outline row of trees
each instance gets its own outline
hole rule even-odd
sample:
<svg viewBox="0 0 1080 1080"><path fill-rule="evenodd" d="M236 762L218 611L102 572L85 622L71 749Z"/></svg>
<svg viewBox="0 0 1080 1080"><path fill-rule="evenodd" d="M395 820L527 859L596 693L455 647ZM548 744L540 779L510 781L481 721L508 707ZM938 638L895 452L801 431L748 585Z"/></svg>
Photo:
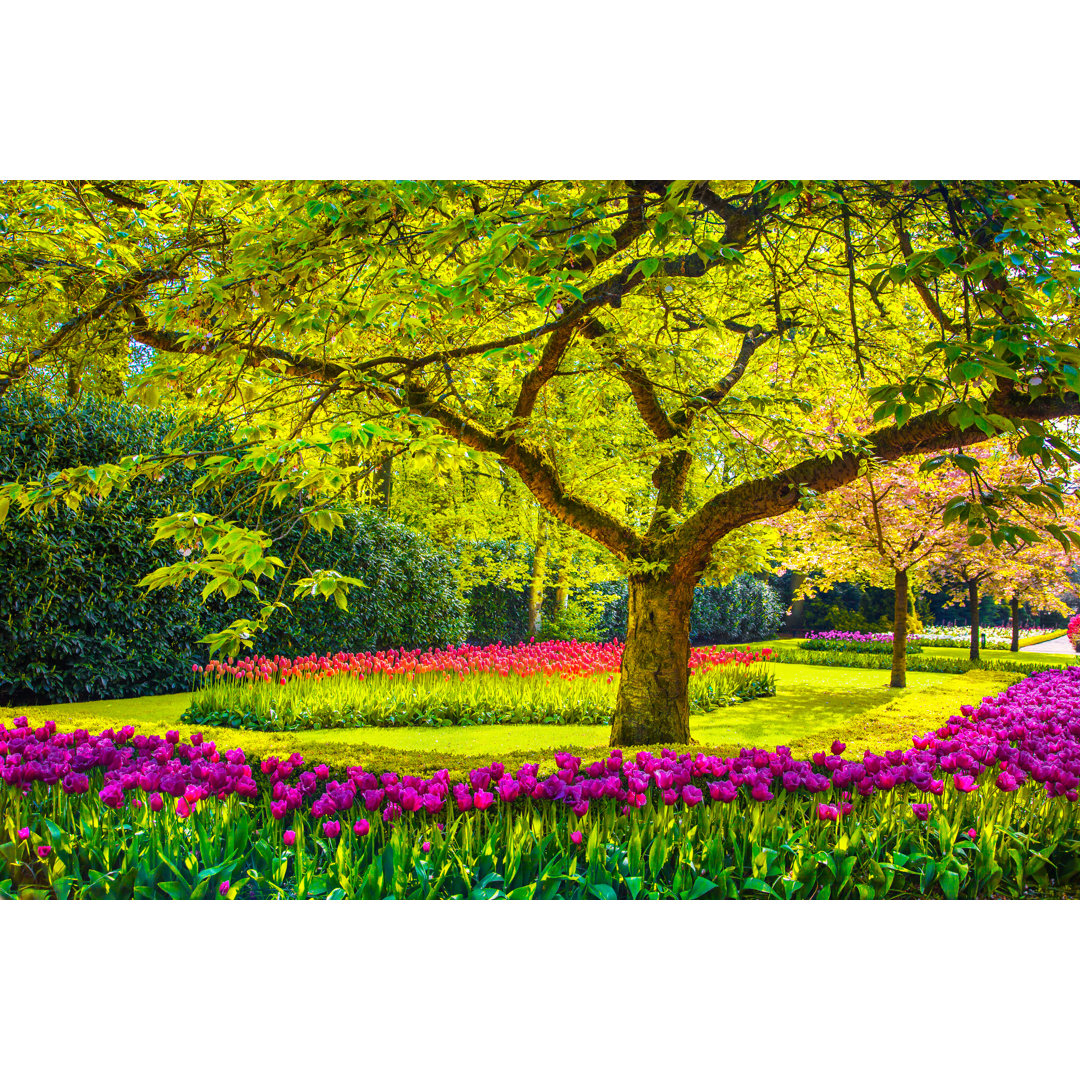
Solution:
<svg viewBox="0 0 1080 1080"><path fill-rule="evenodd" d="M934 456L978 481L949 507L950 520L999 551L1029 542L1013 521L996 512L999 497L1051 516L1065 506L1080 388L1077 312L1080 199L1076 187L1060 182L660 181L11 183L0 188L4 241L0 254L0 392L22 380L108 378L136 345L145 352L134 391L149 403L165 397L193 416L220 415L230 420L231 442L202 457L201 485L252 477L253 497L225 520L180 509L161 522L159 534L197 552L150 583L164 587L196 577L229 596L279 574L259 512L267 502L286 507L309 530L342 527L329 508L346 489L404 453L504 490L511 475L582 550L605 550L629 583L629 627L612 736L614 745L688 741L688 619L696 584L768 565L779 549L774 521L874 470L878 486L898 462ZM164 444L161 454L7 485L0 511L45 512L58 502L105 496L183 456ZM1005 443L1038 481L1002 482L969 449L985 442ZM343 601L350 584L326 568L311 568L299 589ZM232 649L273 615L279 601L267 601L255 620L238 620L214 642Z"/></svg>

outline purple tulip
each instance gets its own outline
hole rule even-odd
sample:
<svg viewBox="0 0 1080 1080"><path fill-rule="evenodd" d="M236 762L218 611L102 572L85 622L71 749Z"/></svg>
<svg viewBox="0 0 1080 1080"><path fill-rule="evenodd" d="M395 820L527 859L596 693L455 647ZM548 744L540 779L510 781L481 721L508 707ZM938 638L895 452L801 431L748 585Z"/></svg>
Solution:
<svg viewBox="0 0 1080 1080"><path fill-rule="evenodd" d="M911 804L911 808L916 818L925 823L928 819L931 808L930 804L920 803Z"/></svg>
<svg viewBox="0 0 1080 1080"><path fill-rule="evenodd" d="M339 820L329 821L323 823L323 830L324 836L328 839L335 839L340 836L341 826Z"/></svg>
<svg viewBox="0 0 1080 1080"><path fill-rule="evenodd" d="M283 841L284 845L290 847L294 845L296 841L296 836L295 831L291 829L286 829L283 834Z"/></svg>
<svg viewBox="0 0 1080 1080"><path fill-rule="evenodd" d="M971 792L977 790L979 786L972 777L957 773L954 777L954 785L957 790L963 792Z"/></svg>
<svg viewBox="0 0 1080 1080"><path fill-rule="evenodd" d="M719 801L725 803L730 803L736 799L738 793L736 785L727 779L716 783L712 783L708 784L710 796L714 801Z"/></svg>
<svg viewBox="0 0 1080 1080"><path fill-rule="evenodd" d="M39 858L43 860L53 851L51 845L39 845L36 850Z"/></svg>
<svg viewBox="0 0 1080 1080"><path fill-rule="evenodd" d="M831 745L831 751L832 755L841 755L846 749L846 744L839 740L834 740Z"/></svg>
<svg viewBox="0 0 1080 1080"><path fill-rule="evenodd" d="M497 784L497 789L500 799L505 803L509 803L515 801L521 793L521 783L508 776L503 775Z"/></svg>
<svg viewBox="0 0 1080 1080"><path fill-rule="evenodd" d="M230 885L229 879L221 882L218 889L220 896L226 897L229 891Z"/></svg>
<svg viewBox="0 0 1080 1080"><path fill-rule="evenodd" d="M422 843L421 848L422 852L426 854L426 853L430 852L431 846L431 842L426 840Z"/></svg>
<svg viewBox="0 0 1080 1080"><path fill-rule="evenodd" d="M151 796L149 801L150 809L154 812L160 811L164 805L164 801L162 797L159 793L155 792Z"/></svg>
<svg viewBox="0 0 1080 1080"><path fill-rule="evenodd" d="M831 804L818 804L817 809L818 821L836 821L839 817L839 811L837 807Z"/></svg>
<svg viewBox="0 0 1080 1080"><path fill-rule="evenodd" d="M18 830L18 838L25 840L29 839L30 835L30 829L27 827L23 827Z"/></svg>
<svg viewBox="0 0 1080 1080"><path fill-rule="evenodd" d="M583 837L582 832L578 831L573 831L570 835L571 842L576 845L580 845L583 841Z"/></svg>
<svg viewBox="0 0 1080 1080"><path fill-rule="evenodd" d="M685 785L680 792L684 803L689 807L695 806L703 800L703 792L697 787L693 785Z"/></svg>
<svg viewBox="0 0 1080 1080"><path fill-rule="evenodd" d="M474 793L473 798L473 804L475 808L482 811L491 806L494 800L494 796L490 791L482 790Z"/></svg>
<svg viewBox="0 0 1080 1080"><path fill-rule="evenodd" d="M354 832L356 836L361 837L368 835L370 828L369 822L365 819L358 819L354 824Z"/></svg>

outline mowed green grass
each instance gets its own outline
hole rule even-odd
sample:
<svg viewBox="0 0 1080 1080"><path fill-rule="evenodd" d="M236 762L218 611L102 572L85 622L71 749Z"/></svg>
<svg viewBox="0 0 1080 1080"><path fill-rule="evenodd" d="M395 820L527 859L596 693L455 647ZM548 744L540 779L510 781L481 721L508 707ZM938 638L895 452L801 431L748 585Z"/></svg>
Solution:
<svg viewBox="0 0 1080 1080"><path fill-rule="evenodd" d="M732 754L745 745L767 748L785 744L799 757L828 748L834 738L846 742L851 753L909 747L913 736L939 726L966 704L975 704L1016 681L1017 675L983 672L956 675L911 672L906 690L889 689L887 671L817 667L791 664L777 668L777 695L691 718L691 733L697 748L711 753ZM549 765L556 749L568 749L584 757L597 756L608 746L610 726L509 725L450 728L361 728L289 733L275 733L203 728L223 748L240 745L254 758L300 752L309 761L416 769L457 765L456 772L497 758L509 763L530 760ZM63 731L81 727L93 731L130 724L143 734L161 734L174 727L189 735L198 728L178 722L191 697L187 693L155 697L0 710L0 719L9 724L15 715L27 714L35 725L52 718Z"/></svg>

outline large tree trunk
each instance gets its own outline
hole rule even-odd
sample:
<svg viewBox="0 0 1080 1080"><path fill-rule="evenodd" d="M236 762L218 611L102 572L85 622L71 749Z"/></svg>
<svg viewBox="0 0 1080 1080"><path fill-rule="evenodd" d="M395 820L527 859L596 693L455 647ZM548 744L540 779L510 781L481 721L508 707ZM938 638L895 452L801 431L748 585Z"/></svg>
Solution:
<svg viewBox="0 0 1080 1080"><path fill-rule="evenodd" d="M1012 630L1012 635L1010 647L1011 652L1019 652L1019 634L1020 630L1019 617L1019 599L1017 595L1013 595L1010 601Z"/></svg>
<svg viewBox="0 0 1080 1080"><path fill-rule="evenodd" d="M531 582L528 598L528 633L531 638L539 633L545 584L547 551L547 521L543 518L539 524L538 535L533 557Z"/></svg>
<svg viewBox="0 0 1080 1080"><path fill-rule="evenodd" d="M613 747L659 744L686 744L690 742L688 683L689 675L689 625L694 586L692 582L676 581L667 576L632 576L629 581L629 604L627 636L622 659L619 688L610 742Z"/></svg>
<svg viewBox="0 0 1080 1080"><path fill-rule="evenodd" d="M894 688L906 688L906 655L908 608L908 582L906 570L896 570L894 577L894 619L892 665L890 686Z"/></svg>
<svg viewBox="0 0 1080 1080"><path fill-rule="evenodd" d="M979 635L980 631L979 620L979 597L978 582L973 580L968 582L969 606L971 628L969 658L973 661L979 661Z"/></svg>

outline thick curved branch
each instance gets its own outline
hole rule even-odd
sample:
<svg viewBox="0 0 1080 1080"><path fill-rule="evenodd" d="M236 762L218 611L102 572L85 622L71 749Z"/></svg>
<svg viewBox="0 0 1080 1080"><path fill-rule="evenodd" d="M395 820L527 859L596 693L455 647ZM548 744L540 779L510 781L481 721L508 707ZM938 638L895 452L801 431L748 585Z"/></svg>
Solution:
<svg viewBox="0 0 1080 1080"><path fill-rule="evenodd" d="M627 360L618 357L616 361L618 374L629 389L640 417L660 442L672 439L678 435L678 429L661 405L656 393L655 386L641 368Z"/></svg>
<svg viewBox="0 0 1080 1080"><path fill-rule="evenodd" d="M778 516L793 508L800 499L800 488L807 488L822 494L847 484L856 478L862 462L869 456L888 462L907 457L973 445L991 437L974 425L963 431L949 422L947 414L933 411L914 418L901 428L884 427L869 435L870 455L848 452L830 459L824 454L804 461L769 478L747 482L716 495L680 526L674 536L678 573L694 578L706 568L713 545L730 531L751 522ZM987 401L987 410L1010 419L1044 421L1070 416L1080 416L1080 395L1068 394L1063 397L1044 396L1032 400L1012 389L993 393Z"/></svg>

